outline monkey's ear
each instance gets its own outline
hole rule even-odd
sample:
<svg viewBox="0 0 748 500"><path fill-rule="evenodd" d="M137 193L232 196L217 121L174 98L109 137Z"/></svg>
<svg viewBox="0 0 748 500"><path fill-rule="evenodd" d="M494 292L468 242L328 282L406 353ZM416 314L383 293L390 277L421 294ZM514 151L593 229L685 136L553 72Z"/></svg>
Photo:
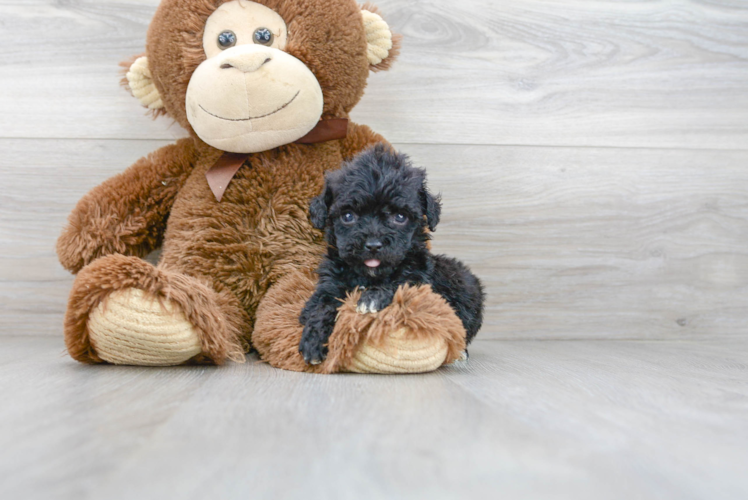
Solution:
<svg viewBox="0 0 748 500"><path fill-rule="evenodd" d="M153 81L151 72L148 63L148 58L145 56L140 56L132 62L127 69L125 86L129 89L133 96L137 98L142 105L155 112L163 111L164 105L162 99Z"/></svg>
<svg viewBox="0 0 748 500"><path fill-rule="evenodd" d="M424 213L426 217L429 230L433 232L436 228L437 224L439 223L441 210L441 203L440 196L433 196L424 185L420 192L421 201Z"/></svg>
<svg viewBox="0 0 748 500"><path fill-rule="evenodd" d="M390 68L400 51L401 36L393 34L388 25L379 14L376 7L366 2L361 8L362 17L366 33L367 45L367 57L372 71L386 70Z"/></svg>
<svg viewBox="0 0 748 500"><path fill-rule="evenodd" d="M329 186L326 183L324 192L320 195L314 198L310 203L310 217L313 227L320 230L325 229L328 216L328 198L331 198L331 194Z"/></svg>

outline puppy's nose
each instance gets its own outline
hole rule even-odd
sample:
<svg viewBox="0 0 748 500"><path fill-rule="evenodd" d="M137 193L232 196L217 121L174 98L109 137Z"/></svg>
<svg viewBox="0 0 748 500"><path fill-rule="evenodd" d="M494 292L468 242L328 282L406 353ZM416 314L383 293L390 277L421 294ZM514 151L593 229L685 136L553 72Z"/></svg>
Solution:
<svg viewBox="0 0 748 500"><path fill-rule="evenodd" d="M376 252L380 250L383 246L382 242L378 239L368 239L365 244L365 246L368 250L372 252Z"/></svg>

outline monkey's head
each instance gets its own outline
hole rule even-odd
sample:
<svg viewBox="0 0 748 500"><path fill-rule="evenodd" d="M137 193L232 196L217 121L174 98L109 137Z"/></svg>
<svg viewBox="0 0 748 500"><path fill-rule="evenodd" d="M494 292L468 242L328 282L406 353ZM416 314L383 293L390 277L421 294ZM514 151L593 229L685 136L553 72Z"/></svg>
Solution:
<svg viewBox="0 0 748 500"><path fill-rule="evenodd" d="M163 0L149 28L146 53L132 64L127 76L129 87L136 97L156 114L167 114L206 143L220 150L237 153L250 153L264 151L298 140L314 128L321 119L345 118L362 96L369 71L387 69L397 54L398 38L393 36L387 25L371 6L362 7L350 0Z"/></svg>

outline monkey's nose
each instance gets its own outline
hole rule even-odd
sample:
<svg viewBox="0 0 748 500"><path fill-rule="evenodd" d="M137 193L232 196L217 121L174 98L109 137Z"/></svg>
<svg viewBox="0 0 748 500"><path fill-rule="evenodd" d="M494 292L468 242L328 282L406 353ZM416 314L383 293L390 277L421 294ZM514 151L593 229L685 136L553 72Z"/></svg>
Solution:
<svg viewBox="0 0 748 500"><path fill-rule="evenodd" d="M370 239L366 241L365 246L368 250L372 252L376 252L380 250L381 249L383 245L381 241L377 239Z"/></svg>
<svg viewBox="0 0 748 500"><path fill-rule="evenodd" d="M255 53L239 54L232 56L226 58L221 66L221 69L227 69L234 68L245 73L248 73L256 71L272 60L272 56L265 52L253 52Z"/></svg>

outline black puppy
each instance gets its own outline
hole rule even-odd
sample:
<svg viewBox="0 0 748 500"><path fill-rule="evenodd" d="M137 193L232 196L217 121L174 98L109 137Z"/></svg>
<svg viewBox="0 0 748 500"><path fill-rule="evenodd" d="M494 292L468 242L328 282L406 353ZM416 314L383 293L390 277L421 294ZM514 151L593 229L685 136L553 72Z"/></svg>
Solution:
<svg viewBox="0 0 748 500"><path fill-rule="evenodd" d="M426 227L434 231L439 220L441 210L440 199L431 195L427 189L425 171L411 166L407 156L390 152L381 144L362 153L340 169L327 175L323 194L312 200L310 207L311 221L316 228L325 230L329 249L318 270L319 279L315 292L306 304L300 316L304 329L299 349L307 363L320 364L327 354L326 344L334 327L338 308L348 292L358 288L363 290L358 306L359 313L377 312L390 304L398 287L406 283L415 285L428 284L449 303L463 323L467 335L466 343L471 341L482 324L484 294L481 282L460 262L442 255L431 255L427 248L428 235Z"/></svg>

